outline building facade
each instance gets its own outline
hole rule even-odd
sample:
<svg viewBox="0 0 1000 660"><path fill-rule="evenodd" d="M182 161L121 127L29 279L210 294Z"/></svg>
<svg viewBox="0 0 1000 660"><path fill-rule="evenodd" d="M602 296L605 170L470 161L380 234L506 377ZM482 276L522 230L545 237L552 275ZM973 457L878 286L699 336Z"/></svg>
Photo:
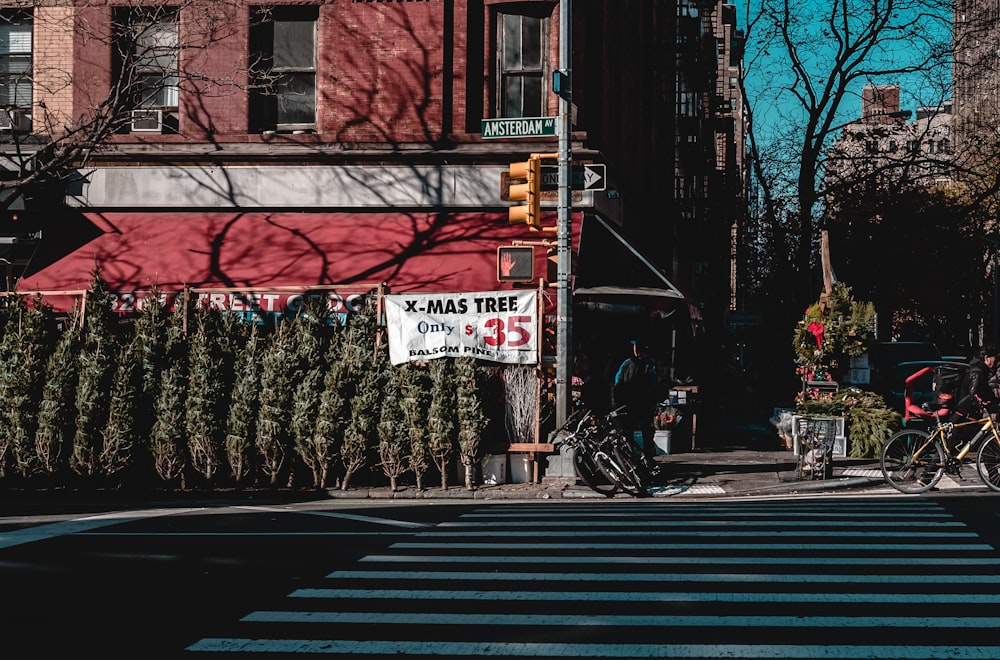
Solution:
<svg viewBox="0 0 1000 660"><path fill-rule="evenodd" d="M732 5L686 0L578 0L571 5L572 63L559 62L560 4L557 0L357 0L251 3L235 0L171 4L77 0L3 9L8 75L2 88L7 127L0 140L13 179L53 152L45 146L75 132L102 137L74 141L75 167L60 173L57 195L25 195L13 205L42 218L41 241L20 241L31 253L9 254L19 291L74 291L86 288L96 265L118 296L124 313L150 290L215 289L222 305L246 298L231 292L258 291L255 303L281 309L293 288L337 285L345 297L384 281L395 291L470 291L518 286L497 281L496 247L522 240L537 245L537 274L545 277L547 235L507 221L510 163L557 150L554 133L527 123L521 137L484 136L484 119L556 117L559 106L552 71L570 69L572 96L571 152L575 163L606 165L605 188L573 190L573 245L581 250L577 284L667 289L675 285L688 296L683 314L723 326L731 283L730 229L742 209L741 36ZM556 192L542 191L543 224L555 225ZM633 330L627 319L605 321L623 337ZM607 252L608 234L625 249Z"/></svg>

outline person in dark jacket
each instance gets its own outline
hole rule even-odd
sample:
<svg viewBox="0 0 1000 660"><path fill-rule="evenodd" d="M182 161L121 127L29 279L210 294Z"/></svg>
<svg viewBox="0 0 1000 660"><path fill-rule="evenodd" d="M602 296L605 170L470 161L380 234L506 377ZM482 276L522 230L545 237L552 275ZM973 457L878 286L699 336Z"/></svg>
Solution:
<svg viewBox="0 0 1000 660"><path fill-rule="evenodd" d="M631 344L632 354L620 364L614 376L612 391L614 407L625 406L626 417L624 427L631 432L640 431L643 440L642 445L644 454L651 459L654 455L652 423L655 411L657 380L655 365L648 355L648 346L640 340L633 340Z"/></svg>
<svg viewBox="0 0 1000 660"><path fill-rule="evenodd" d="M956 422L964 419L977 419L994 410L997 403L997 395L990 381L993 376L997 360L997 350L992 344L983 347L978 356L972 359L963 378L962 387L955 409L957 415ZM953 446L959 446L975 432L975 428L970 427L954 432L949 442Z"/></svg>

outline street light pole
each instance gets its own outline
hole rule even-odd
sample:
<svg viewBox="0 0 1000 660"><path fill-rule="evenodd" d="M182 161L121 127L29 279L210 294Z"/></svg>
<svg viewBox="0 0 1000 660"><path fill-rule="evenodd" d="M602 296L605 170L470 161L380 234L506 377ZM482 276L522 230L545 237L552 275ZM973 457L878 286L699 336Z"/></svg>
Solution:
<svg viewBox="0 0 1000 660"><path fill-rule="evenodd" d="M558 275L557 287L556 424L560 428L568 418L571 393L572 314L571 289L571 220L572 164L570 124L572 79L571 74L571 0L559 0L559 63L561 80L559 97L558 148L558 210L557 233Z"/></svg>

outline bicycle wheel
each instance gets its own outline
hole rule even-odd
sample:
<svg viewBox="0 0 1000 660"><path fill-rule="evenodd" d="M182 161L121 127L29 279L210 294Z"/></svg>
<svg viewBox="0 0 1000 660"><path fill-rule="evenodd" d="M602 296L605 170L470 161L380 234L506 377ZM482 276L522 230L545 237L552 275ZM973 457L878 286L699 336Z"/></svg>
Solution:
<svg viewBox="0 0 1000 660"><path fill-rule="evenodd" d="M925 431L913 429L898 432L887 441L882 451L880 464L885 479L893 487L903 493L920 493L933 488L941 478L945 469L945 453L938 440L932 440L931 435Z"/></svg>
<svg viewBox="0 0 1000 660"><path fill-rule="evenodd" d="M980 478L987 487L994 491L1000 492L1000 444L994 436L988 434L987 438L980 447L977 457L977 468Z"/></svg>
<svg viewBox="0 0 1000 660"><path fill-rule="evenodd" d="M624 492L637 497L648 495L648 493L636 476L633 469L619 457L615 455L614 447L607 447L603 450L594 454L594 461L602 472L613 482L617 483Z"/></svg>
<svg viewBox="0 0 1000 660"><path fill-rule="evenodd" d="M643 495L648 494L648 489L653 486L653 476L645 463L641 448L633 442L624 436L617 435L609 440L612 450L612 455L620 467L632 477L632 481L640 487Z"/></svg>
<svg viewBox="0 0 1000 660"><path fill-rule="evenodd" d="M581 448L577 448L574 452L574 466L577 475L586 486L598 493L610 497L617 493L621 488L615 480L609 478L595 462L591 455Z"/></svg>

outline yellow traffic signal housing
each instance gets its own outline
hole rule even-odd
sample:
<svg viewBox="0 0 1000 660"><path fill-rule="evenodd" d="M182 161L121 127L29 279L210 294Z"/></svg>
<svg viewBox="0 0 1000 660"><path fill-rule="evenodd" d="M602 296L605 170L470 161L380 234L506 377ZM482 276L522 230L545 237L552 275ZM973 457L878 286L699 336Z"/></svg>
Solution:
<svg viewBox="0 0 1000 660"><path fill-rule="evenodd" d="M549 231L540 227L540 212L542 168L542 160L559 158L557 153L532 153L526 161L509 164L509 177L511 182L523 179L524 183L511 183L509 187L509 200L514 201L525 201L524 205L514 206L509 209L509 222L526 224L534 231Z"/></svg>
<svg viewBox="0 0 1000 660"><path fill-rule="evenodd" d="M509 190L509 197L511 201L526 201L524 205L513 206L509 210L509 222L514 223L523 223L537 229L540 225L541 159L534 154L526 161L510 164L509 171L511 181L524 179L525 183L511 183Z"/></svg>

